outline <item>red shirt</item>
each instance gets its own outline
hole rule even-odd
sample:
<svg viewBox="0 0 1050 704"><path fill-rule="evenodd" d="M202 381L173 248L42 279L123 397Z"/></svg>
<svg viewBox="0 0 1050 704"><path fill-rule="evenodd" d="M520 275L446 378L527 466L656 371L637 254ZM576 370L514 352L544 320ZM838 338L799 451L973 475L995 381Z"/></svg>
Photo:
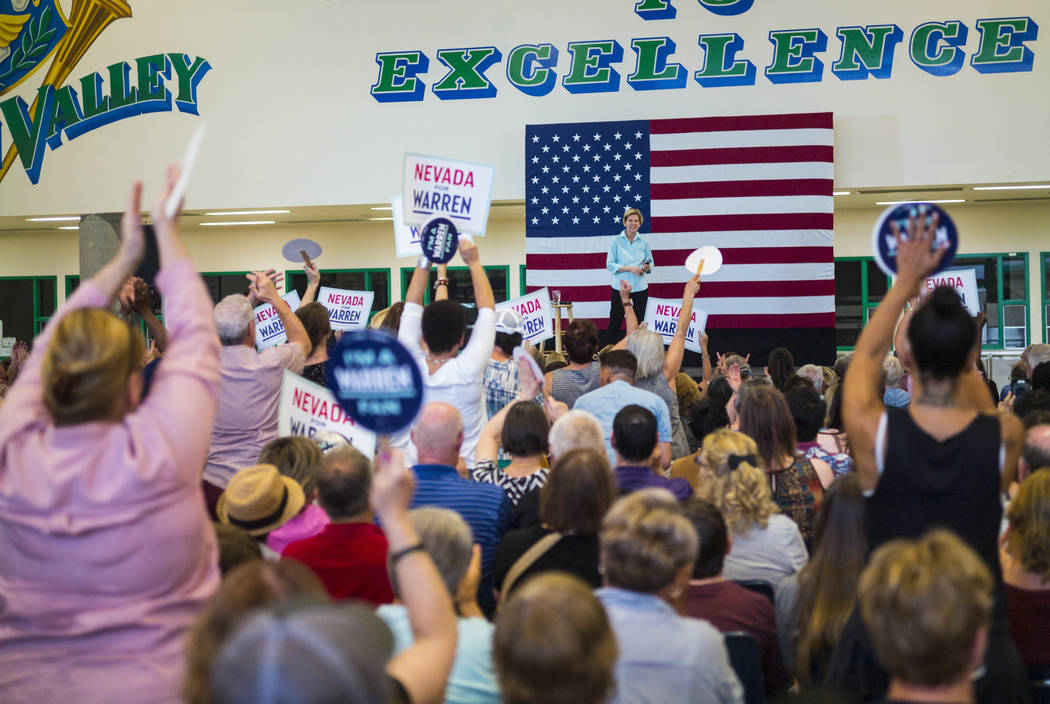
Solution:
<svg viewBox="0 0 1050 704"><path fill-rule="evenodd" d="M777 638L774 605L767 598L729 581L704 584L690 583L686 594L685 609L687 616L707 620L721 632L743 631L752 635L758 646L767 693L779 692L791 685L791 678L783 664Z"/></svg>
<svg viewBox="0 0 1050 704"><path fill-rule="evenodd" d="M393 602L393 597L386 566L388 543L381 529L371 523L355 522L351 523L332 523L316 536L289 544L282 553L282 557L294 559L304 564L316 573L334 599L360 599L376 605Z"/></svg>
<svg viewBox="0 0 1050 704"><path fill-rule="evenodd" d="M1050 590L1032 590L1024 589L1007 584L1005 585L1007 601L1007 617L1012 638L1025 664L1050 664L1050 639L1047 634L1050 633Z"/></svg>

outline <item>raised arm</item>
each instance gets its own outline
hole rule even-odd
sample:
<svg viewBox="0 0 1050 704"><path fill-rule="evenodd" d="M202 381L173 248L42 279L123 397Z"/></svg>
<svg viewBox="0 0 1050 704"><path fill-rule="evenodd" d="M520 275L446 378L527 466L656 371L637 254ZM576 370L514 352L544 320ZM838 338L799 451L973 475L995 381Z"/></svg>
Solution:
<svg viewBox="0 0 1050 704"><path fill-rule="evenodd" d="M167 330L152 311L148 286L141 278L133 277L130 294L126 299L124 291L121 292L121 301L123 305L137 313L141 317L149 332L151 339L155 341L157 350L162 354L166 351L168 342L167 337Z"/></svg>
<svg viewBox="0 0 1050 704"><path fill-rule="evenodd" d="M414 704L437 704L443 701L448 677L456 651L457 625L451 597L428 553L422 548L420 539L409 519L409 508L413 492L413 475L405 465L400 452L383 446L377 456L371 498L373 507L382 524L403 601L408 613L414 640L411 645L393 658L387 665L387 672L404 686Z"/></svg>
<svg viewBox="0 0 1050 704"><path fill-rule="evenodd" d="M308 334L299 318L293 312L288 304L278 293L273 281L262 271L254 273L254 278L251 288L254 295L259 300L272 305L283 325L288 339L288 343L297 345L301 348L304 358L309 355L311 348Z"/></svg>
<svg viewBox="0 0 1050 704"><path fill-rule="evenodd" d="M486 308L494 308L495 302L491 285L481 263L477 245L469 239L462 239L459 245L459 252L463 261L469 266L476 305L479 311Z"/></svg>
<svg viewBox="0 0 1050 704"><path fill-rule="evenodd" d="M614 347L614 349L625 349L627 344L627 339L631 333L639 328L639 323L630 296L632 288L631 284L626 281L620 281L620 288L619 293L625 316L626 328L625 335Z"/></svg>
<svg viewBox="0 0 1050 704"><path fill-rule="evenodd" d="M914 218L909 223L907 240L893 227L897 242L897 279L858 338L843 389L843 418L852 449L861 486L865 490L873 490L878 482L878 471L875 460L875 441L879 420L885 409L882 399L882 363L889 350L896 322L909 299L917 293L923 280L935 270L945 251L943 247L932 253L930 248L939 220L935 213L929 226L923 226Z"/></svg>
<svg viewBox="0 0 1050 704"><path fill-rule="evenodd" d="M685 284L682 303L676 326L676 331L669 345L665 358L663 373L674 389L674 381L681 367L685 349L685 342L692 316L694 298L699 289L700 283L699 275L695 275Z"/></svg>
<svg viewBox="0 0 1050 704"><path fill-rule="evenodd" d="M447 264L439 264L437 267L437 275L435 284L434 301L447 300L449 297L449 283L447 273Z"/></svg>
<svg viewBox="0 0 1050 704"><path fill-rule="evenodd" d="M707 386L713 377L713 372L708 348L709 338L703 331L699 336L700 340L702 365L702 382L704 386L705 393Z"/></svg>
<svg viewBox="0 0 1050 704"><path fill-rule="evenodd" d="M15 381L5 396L4 411L0 416L0 444L11 433L36 421L49 417L43 402L42 362L51 338L60 320L73 310L86 307L105 307L111 304L125 282L137 268L145 248L141 219L141 202L142 182L135 182L132 186L121 229L121 242L115 257L89 280L82 283L73 294L55 313L40 334L34 339L31 352L20 367Z"/></svg>
<svg viewBox="0 0 1050 704"><path fill-rule="evenodd" d="M304 271L309 282L301 299L301 306L315 301L320 283L320 274L315 261L311 261L308 263L304 263Z"/></svg>

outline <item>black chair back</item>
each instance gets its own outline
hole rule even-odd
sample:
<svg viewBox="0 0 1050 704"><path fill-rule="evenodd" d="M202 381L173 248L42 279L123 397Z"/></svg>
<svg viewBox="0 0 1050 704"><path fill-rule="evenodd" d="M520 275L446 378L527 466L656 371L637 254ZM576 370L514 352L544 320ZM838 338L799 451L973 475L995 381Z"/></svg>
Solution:
<svg viewBox="0 0 1050 704"><path fill-rule="evenodd" d="M775 591L773 585L763 580L740 580L734 582L740 586L760 594L769 599L770 603L774 603L775 597Z"/></svg>
<svg viewBox="0 0 1050 704"><path fill-rule="evenodd" d="M766 700L763 675L759 650L754 638L748 633L740 631L723 633L730 663L744 690L744 700L746 704L765 704Z"/></svg>
<svg viewBox="0 0 1050 704"><path fill-rule="evenodd" d="M1032 687L1033 700L1033 704L1050 704L1050 665L1033 664L1028 666L1029 679Z"/></svg>

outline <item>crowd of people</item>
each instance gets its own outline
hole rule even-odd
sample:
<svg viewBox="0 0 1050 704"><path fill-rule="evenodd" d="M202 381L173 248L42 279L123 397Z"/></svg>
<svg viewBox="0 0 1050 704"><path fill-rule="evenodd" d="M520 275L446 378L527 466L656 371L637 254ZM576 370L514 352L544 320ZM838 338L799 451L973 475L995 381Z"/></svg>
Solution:
<svg viewBox="0 0 1050 704"><path fill-rule="evenodd" d="M683 371L685 322L702 290L699 274L684 284L678 331L669 344L640 324L634 311L651 259L636 236L642 213L628 211L620 247L642 264L610 256L614 314L624 318L624 336L602 341L592 321L575 320L565 332L566 359L527 349L522 358L522 320L512 311L498 312L476 243L462 239L458 253L469 268L478 315L472 329L439 270L432 303L424 306L430 263L420 259L403 302L375 316L371 325L396 337L418 362L424 384L422 410L409 428L364 453L336 433L279 437L278 402L286 371L323 384L334 334L325 308L314 301L323 274L307 262L307 290L297 311L284 302L273 270L249 273L246 291L212 303L161 200L153 213L165 315L148 321L154 346L109 307L149 310L133 274L144 252L139 184L132 189L117 256L73 294L31 346L19 345L5 372L11 383L0 406L0 701L16 704L61 701L232 703L365 702L553 704L743 702L827 696L829 701L1029 703L1050 667L1050 344L1026 348L1009 389L990 389L977 366L980 327L949 288L918 298L919 287L943 253L930 247L936 225L914 222L898 238L899 276L849 354L830 367L797 363L786 348L709 352L704 337L698 378ZM271 303L288 341L256 350L254 305ZM767 355L767 365L751 368L751 355ZM169 170L165 197L178 175Z"/></svg>

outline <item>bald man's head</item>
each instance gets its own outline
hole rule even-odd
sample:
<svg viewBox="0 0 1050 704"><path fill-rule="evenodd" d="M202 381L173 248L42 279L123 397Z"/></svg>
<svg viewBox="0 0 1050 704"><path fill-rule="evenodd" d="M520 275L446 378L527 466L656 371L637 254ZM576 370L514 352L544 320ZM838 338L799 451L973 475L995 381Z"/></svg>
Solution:
<svg viewBox="0 0 1050 704"><path fill-rule="evenodd" d="M442 464L456 467L463 438L463 425L460 413L454 406L441 402L434 402L426 404L410 434L417 450L419 464Z"/></svg>
<svg viewBox="0 0 1050 704"><path fill-rule="evenodd" d="M1034 471L1045 468L1050 468L1050 424L1039 424L1031 427L1027 430L1022 451L1019 478L1022 480Z"/></svg>

